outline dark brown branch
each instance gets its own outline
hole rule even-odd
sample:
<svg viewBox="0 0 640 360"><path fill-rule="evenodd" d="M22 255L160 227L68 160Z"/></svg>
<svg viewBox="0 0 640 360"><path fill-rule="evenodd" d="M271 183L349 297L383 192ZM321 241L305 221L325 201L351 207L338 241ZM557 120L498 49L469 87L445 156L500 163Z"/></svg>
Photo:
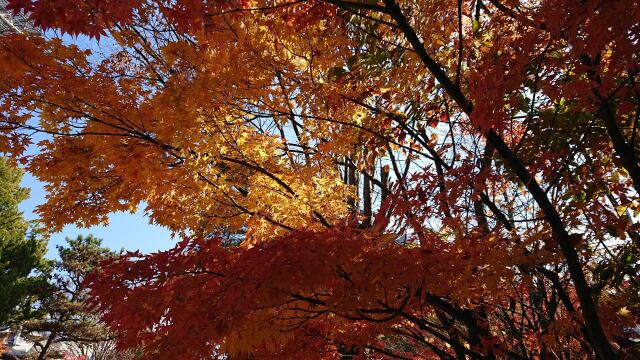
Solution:
<svg viewBox="0 0 640 360"><path fill-rule="evenodd" d="M598 112L598 116L605 124L609 136L612 142L615 151L624 167L631 178L635 189L638 194L640 194L640 168L639 161L632 146L629 145L625 139L616 121L613 111L611 107L606 99L602 99L602 103Z"/></svg>

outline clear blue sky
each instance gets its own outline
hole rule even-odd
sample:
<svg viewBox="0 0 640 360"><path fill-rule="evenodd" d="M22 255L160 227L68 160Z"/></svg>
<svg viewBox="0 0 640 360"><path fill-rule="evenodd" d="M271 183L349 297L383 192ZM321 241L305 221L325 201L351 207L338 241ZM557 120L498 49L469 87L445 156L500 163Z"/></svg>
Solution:
<svg viewBox="0 0 640 360"><path fill-rule="evenodd" d="M85 235L92 234L97 237L103 239L103 245L115 250L123 249L128 250L140 250L143 254L170 248L177 242L171 238L171 233L166 229L155 225L151 225L141 210L134 214L119 212L111 215L108 226L96 226L89 228L80 228L73 226L66 226L62 232L53 234L49 240L49 249L47 257L55 258L57 254L55 246L64 243L65 237L75 237L80 234ZM31 189L31 197L19 205L26 219L38 219L34 212L37 205L44 203L46 194L42 183L28 173L24 173L22 185Z"/></svg>

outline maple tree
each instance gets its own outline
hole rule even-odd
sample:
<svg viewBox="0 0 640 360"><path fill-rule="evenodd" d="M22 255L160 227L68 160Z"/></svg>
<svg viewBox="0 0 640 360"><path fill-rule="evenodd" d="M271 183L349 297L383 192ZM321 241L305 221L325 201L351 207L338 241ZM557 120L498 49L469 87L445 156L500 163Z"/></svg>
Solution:
<svg viewBox="0 0 640 360"><path fill-rule="evenodd" d="M9 8L29 13L47 36L12 34L0 39L1 150L23 161L31 172L47 184L48 201L38 209L44 221L55 230L70 222L91 225L106 221L108 213L144 207L151 220L186 237L174 249L149 255L133 253L107 263L89 281L95 307L104 313L103 319L121 335L120 346L145 349L147 358L187 359L221 356L231 358L535 358L634 357L639 350L632 340L638 324L638 272L640 168L638 164L638 71L640 4L636 1L504 0L440 1L272 0L214 1L12 0ZM39 154L23 155L35 132L49 134L38 141Z"/></svg>

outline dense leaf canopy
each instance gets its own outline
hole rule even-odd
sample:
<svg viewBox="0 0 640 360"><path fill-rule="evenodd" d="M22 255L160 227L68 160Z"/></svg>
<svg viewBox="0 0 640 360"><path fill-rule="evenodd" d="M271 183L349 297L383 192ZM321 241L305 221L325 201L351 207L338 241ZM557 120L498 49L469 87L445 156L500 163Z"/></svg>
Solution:
<svg viewBox="0 0 640 360"><path fill-rule="evenodd" d="M11 0L10 9L28 12L45 35L12 34L0 38L0 150L24 161L28 169L47 184L49 196L38 212L54 230L72 222L89 225L105 222L109 213L144 207L151 220L186 237L172 250L149 255L133 253L108 263L90 280L96 308L104 312L104 320L120 333L122 347L144 348L149 359L190 359L223 355L232 358L480 358L553 359L634 357L637 353L638 297L640 182L638 138L639 103L640 3L634 0L448 0L444 1L274 0ZM39 153L30 157L23 154L34 132L48 134L38 139Z"/></svg>

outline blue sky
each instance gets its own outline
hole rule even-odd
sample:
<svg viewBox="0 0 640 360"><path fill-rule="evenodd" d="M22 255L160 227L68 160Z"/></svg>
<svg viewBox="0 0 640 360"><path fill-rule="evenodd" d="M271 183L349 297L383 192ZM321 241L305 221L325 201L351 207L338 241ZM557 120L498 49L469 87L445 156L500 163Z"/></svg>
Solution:
<svg viewBox="0 0 640 360"><path fill-rule="evenodd" d="M64 243L65 237L75 237L79 235L85 235L92 234L97 237L103 239L103 245L115 250L140 250L143 254L170 248L177 242L171 238L171 233L167 229L150 224L142 210L134 214L119 212L111 215L108 226L96 226L89 228L80 228L70 225L66 226L61 232L53 234L49 240L47 257L55 258L57 254L55 246ZM45 202L46 193L41 182L30 174L25 172L22 181L22 186L31 188L31 197L19 205L24 214L26 219L37 219L35 212L36 206Z"/></svg>

